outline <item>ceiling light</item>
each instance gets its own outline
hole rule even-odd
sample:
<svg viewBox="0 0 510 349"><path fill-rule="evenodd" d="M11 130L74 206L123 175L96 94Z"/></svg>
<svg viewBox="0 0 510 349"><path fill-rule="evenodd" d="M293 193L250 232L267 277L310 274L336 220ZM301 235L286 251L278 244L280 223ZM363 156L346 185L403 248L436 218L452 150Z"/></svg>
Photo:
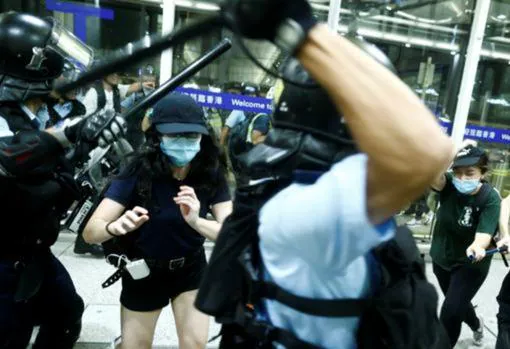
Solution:
<svg viewBox="0 0 510 349"><path fill-rule="evenodd" d="M209 11L216 11L220 9L220 8L218 5L205 3L195 3L194 7L195 6L198 9Z"/></svg>

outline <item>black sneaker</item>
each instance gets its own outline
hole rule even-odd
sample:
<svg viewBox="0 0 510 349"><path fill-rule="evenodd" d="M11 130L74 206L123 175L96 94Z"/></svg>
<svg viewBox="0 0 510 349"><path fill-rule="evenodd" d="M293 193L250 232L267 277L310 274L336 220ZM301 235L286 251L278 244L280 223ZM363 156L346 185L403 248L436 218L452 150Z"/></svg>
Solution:
<svg viewBox="0 0 510 349"><path fill-rule="evenodd" d="M85 242L82 236L83 235L78 235L75 242L74 248L74 252L75 254L79 254L81 255L89 253L93 256L98 257L103 257L104 255L103 249L102 246L95 244L89 244Z"/></svg>

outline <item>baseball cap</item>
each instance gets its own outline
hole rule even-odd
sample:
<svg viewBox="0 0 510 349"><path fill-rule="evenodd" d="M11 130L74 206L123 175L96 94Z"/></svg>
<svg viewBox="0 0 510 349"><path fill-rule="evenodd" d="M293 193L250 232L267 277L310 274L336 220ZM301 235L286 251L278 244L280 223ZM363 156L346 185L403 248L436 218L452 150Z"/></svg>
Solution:
<svg viewBox="0 0 510 349"><path fill-rule="evenodd" d="M472 146L468 146L460 150L457 154L454 160L452 168L458 167L471 166L475 166L479 164L482 158L487 153L481 148Z"/></svg>
<svg viewBox="0 0 510 349"><path fill-rule="evenodd" d="M203 109L189 96L177 93L171 93L154 105L151 120L157 131L164 134L187 133L200 133L205 135L209 135L204 119Z"/></svg>

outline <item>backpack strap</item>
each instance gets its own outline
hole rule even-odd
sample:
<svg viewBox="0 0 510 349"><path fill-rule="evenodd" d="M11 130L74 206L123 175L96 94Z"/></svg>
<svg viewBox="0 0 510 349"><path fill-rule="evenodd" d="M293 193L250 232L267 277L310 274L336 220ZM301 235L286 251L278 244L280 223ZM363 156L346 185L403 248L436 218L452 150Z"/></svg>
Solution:
<svg viewBox="0 0 510 349"><path fill-rule="evenodd" d="M314 299L305 297L297 296L285 290L274 283L261 281L255 281L256 293L260 298L272 299L288 306L298 311L311 315L325 317L342 317L361 316L366 308L370 306L370 300L366 299Z"/></svg>
<svg viewBox="0 0 510 349"><path fill-rule="evenodd" d="M239 306L236 312L234 323L240 326L246 334L258 341L259 345L258 347L266 348L265 344L269 344L272 348L272 343L276 342L283 345L286 349L320 349L320 347L304 341L300 339L291 332L274 326L266 322L256 320L255 315L251 312L247 311L245 307Z"/></svg>
<svg viewBox="0 0 510 349"><path fill-rule="evenodd" d="M106 104L106 95L104 90L102 86L102 83L98 83L93 86L97 94L97 109L94 111L96 112L104 108Z"/></svg>
<svg viewBox="0 0 510 349"><path fill-rule="evenodd" d="M121 103L120 92L118 86L113 86L112 90L113 94L113 99L114 109L117 113L121 113Z"/></svg>
<svg viewBox="0 0 510 349"><path fill-rule="evenodd" d="M476 211L480 212L487 203L489 198L492 187L491 185L487 183L483 183L482 186L479 191L475 198L475 203L474 203Z"/></svg>
<svg viewBox="0 0 510 349"><path fill-rule="evenodd" d="M277 301L303 313L316 316L329 317L342 317L361 316L363 313L372 303L369 299L316 299L298 296L286 291L275 283L264 281L259 277L254 261L254 254L251 245L241 254L241 262L251 282L254 300L254 303L258 303L261 298L270 299Z"/></svg>

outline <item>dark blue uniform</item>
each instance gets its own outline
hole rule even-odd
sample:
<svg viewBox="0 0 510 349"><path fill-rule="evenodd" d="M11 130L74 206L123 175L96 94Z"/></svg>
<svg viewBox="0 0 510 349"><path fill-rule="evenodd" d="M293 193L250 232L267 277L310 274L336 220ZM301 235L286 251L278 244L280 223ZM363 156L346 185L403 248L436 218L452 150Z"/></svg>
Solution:
<svg viewBox="0 0 510 349"><path fill-rule="evenodd" d="M4 225L2 229L2 242L0 246L0 348L19 349L28 345L34 325L40 325L40 331L33 348L72 348L79 336L84 305L81 298L77 293L69 275L63 266L50 251L50 246L56 241L60 227L60 218L76 198L78 191L72 176L72 170L65 160L62 149L62 156L54 161L48 158L47 167L29 176L16 178L0 176L0 191L2 199L0 205L0 219ZM36 125L18 105L13 103L0 105L0 115L4 125L8 125L11 132L36 130Z"/></svg>

